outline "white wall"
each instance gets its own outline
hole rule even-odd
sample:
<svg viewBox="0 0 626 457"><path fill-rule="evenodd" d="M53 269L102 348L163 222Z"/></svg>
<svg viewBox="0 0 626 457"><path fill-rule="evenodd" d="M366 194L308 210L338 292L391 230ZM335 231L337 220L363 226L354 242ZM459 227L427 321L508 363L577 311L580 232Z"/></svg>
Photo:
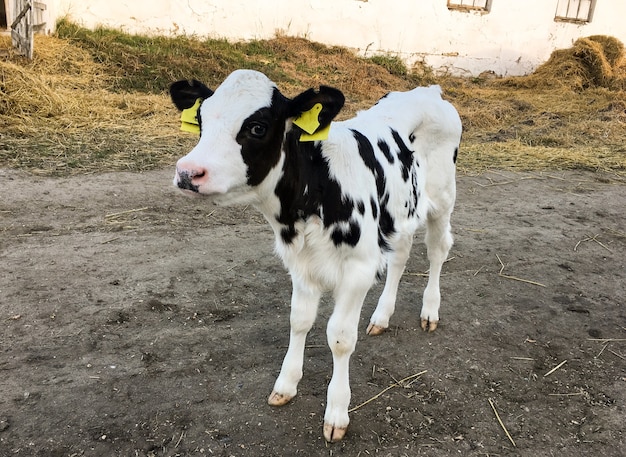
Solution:
<svg viewBox="0 0 626 457"><path fill-rule="evenodd" d="M449 71L455 74L475 75L489 70L501 75L518 75L527 73L546 60L554 49L568 47L579 37L597 34L613 35L626 43L626 0L597 0L592 22L587 24L554 22L557 0L492 0L491 11L487 14L447 10L446 0L189 0L47 0L51 17L69 16L72 20L90 28L100 25L118 28L128 32L168 35L185 34L237 40L272 38L279 31L288 35L301 36L324 43L345 46L367 55L380 52L391 52L399 55L409 63L421 60L440 71Z"/></svg>

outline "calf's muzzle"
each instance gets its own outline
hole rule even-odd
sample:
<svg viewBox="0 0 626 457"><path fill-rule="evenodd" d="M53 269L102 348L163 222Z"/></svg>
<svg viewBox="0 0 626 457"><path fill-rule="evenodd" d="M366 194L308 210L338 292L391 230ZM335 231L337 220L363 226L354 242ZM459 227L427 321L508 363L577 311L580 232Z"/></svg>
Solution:
<svg viewBox="0 0 626 457"><path fill-rule="evenodd" d="M205 169L197 168L199 169L194 168L190 169L186 168L177 167L176 174L175 183L178 188L195 192L199 192L199 186L208 179L208 174Z"/></svg>

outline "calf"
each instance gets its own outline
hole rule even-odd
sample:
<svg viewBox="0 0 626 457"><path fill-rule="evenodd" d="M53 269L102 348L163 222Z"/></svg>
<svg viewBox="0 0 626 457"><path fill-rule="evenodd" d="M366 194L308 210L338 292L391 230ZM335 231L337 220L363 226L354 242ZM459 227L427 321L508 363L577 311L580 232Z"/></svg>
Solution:
<svg viewBox="0 0 626 457"><path fill-rule="evenodd" d="M190 124L202 133L196 147L177 162L174 184L190 195L207 195L220 204L243 203L252 204L262 212L275 233L276 250L292 277L290 342L282 367L268 400L270 405L284 405L294 398L302 375L305 338L313 325L322 293L331 291L335 304L327 326L327 340L333 355L333 373L328 388L323 433L327 442L342 440L349 422L348 409L350 401L349 360L355 348L360 311L367 292L387 268L386 284L366 332L374 336L386 330L395 307L397 289L412 245L414 232L424 225L430 272L421 310L421 328L433 332L439 320L440 293L439 280L441 269L451 246L450 219L455 199L455 163L462 129L460 118L452 105L442 99L439 86L390 93L370 109L349 120L330 124L345 103L341 91L323 85L319 90L310 89L289 100L263 73L240 69L229 76L214 92L198 81L179 81L170 85L171 98ZM188 110L195 105L197 114Z"/></svg>

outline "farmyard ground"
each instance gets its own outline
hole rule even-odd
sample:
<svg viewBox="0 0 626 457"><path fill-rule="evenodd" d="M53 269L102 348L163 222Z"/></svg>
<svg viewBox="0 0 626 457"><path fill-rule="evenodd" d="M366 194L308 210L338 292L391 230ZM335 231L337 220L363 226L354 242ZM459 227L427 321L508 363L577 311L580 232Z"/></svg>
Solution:
<svg viewBox="0 0 626 457"><path fill-rule="evenodd" d="M511 455L528 456L620 456L626 448L626 311L626 219L624 215L625 179L612 175L578 171L533 173L492 172L460 176L457 208L452 219L456 242L442 276L442 323L433 335L419 330L419 309L427 265L421 242L416 243L399 294L399 306L387 334L369 338L364 331L381 289L379 284L369 293L363 312L359 342L351 364L352 404L358 406L405 377L425 371L422 375L394 387L352 413L350 428L344 442L327 446L320 432L331 360L325 341L325 322L331 311L327 300L310 335L298 397L285 408L271 408L265 403L287 347L290 279L273 253L272 233L253 208L217 208L205 200L184 198L171 187L172 170L139 174L117 173L60 178L38 178L26 173L0 169L0 322L0 456L369 456ZM494 407L515 444L510 441L496 417Z"/></svg>

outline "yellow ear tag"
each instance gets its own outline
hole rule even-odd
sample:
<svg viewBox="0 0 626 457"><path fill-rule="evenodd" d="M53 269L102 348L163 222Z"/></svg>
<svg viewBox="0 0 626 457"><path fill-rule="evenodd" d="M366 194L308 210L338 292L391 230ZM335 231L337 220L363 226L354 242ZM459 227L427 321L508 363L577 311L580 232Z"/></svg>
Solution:
<svg viewBox="0 0 626 457"><path fill-rule="evenodd" d="M189 108L182 110L181 115L181 131L184 131L192 133L199 134L200 130L199 124L197 118L197 113L199 108L201 104L202 99L198 98L193 106Z"/></svg>
<svg viewBox="0 0 626 457"><path fill-rule="evenodd" d="M316 132L320 125L319 119L319 115L322 109L322 103L317 103L309 110L303 113L292 122L306 132L302 133L300 138L300 142L323 140L327 139L330 128L330 124L326 127Z"/></svg>
<svg viewBox="0 0 626 457"><path fill-rule="evenodd" d="M302 133L300 137L300 142L316 141L320 141L328 139L331 124L324 128L319 130L313 134Z"/></svg>

